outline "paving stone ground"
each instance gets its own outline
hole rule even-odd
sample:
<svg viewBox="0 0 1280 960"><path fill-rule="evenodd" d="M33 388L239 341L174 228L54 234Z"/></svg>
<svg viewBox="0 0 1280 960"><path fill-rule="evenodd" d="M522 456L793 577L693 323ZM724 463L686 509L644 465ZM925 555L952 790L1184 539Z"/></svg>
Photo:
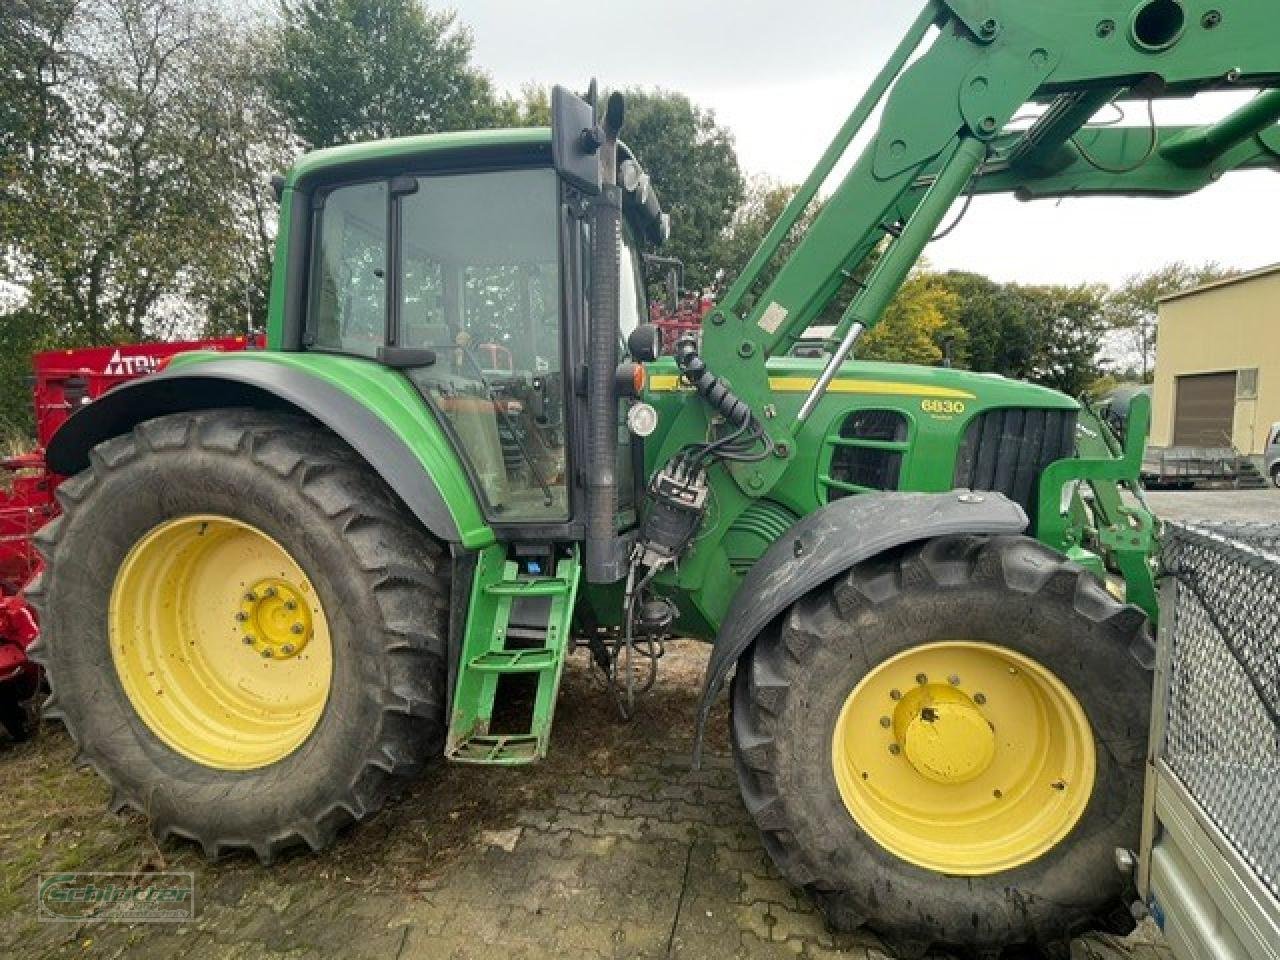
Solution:
<svg viewBox="0 0 1280 960"><path fill-rule="evenodd" d="M804 894L787 886L773 869L739 800L727 750L723 704L713 718L712 753L701 772L689 767L689 731L706 650L698 644L680 643L664 659L664 678L631 725L618 724L580 654L566 671L551 758L529 769L435 768L393 805L324 854L291 857L268 868L240 856L209 865L189 844L153 845L140 817L105 814L106 791L93 773L74 771L70 741L60 727L47 725L34 744L0 743L0 956L39 958L91 956L195 960L250 958L374 958L378 960L581 957L586 958L885 958L873 936L830 934ZM35 920L36 876L54 870L180 869L195 872L198 915L189 924L52 924ZM1168 960L1142 929L1127 942L1098 935L1073 944L1074 960Z"/></svg>

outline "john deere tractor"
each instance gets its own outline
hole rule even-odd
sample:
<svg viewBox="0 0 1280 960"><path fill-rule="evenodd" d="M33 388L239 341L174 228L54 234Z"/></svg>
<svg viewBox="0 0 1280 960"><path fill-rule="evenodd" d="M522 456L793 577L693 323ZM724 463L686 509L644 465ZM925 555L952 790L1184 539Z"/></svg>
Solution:
<svg viewBox="0 0 1280 960"><path fill-rule="evenodd" d="M1058 942L1106 908L1122 888L1113 851L1137 847L1156 609L1153 520L1136 486L1149 409L1136 399L1123 446L1082 402L1044 388L959 370L861 362L852 358L958 200L987 192L1035 197L1189 194L1231 170L1280 166L1280 43L1272 4L1261 2L930 0L742 274L694 336L659 358L647 308L642 251L664 239L668 224L648 176L622 140L624 101L554 91L551 129L460 132L341 147L304 156L283 182L267 349L235 356L195 352L77 412L48 448L65 513L39 537L48 570L37 589L52 702L88 762L112 785L114 806L144 811L158 837L190 837L211 856L246 847L265 861L298 844L319 850L439 757L463 764L525 764L545 755L566 653L587 645L624 713L649 683L665 636L697 636L712 645L696 735L727 686L741 795L781 873L813 895L839 929L868 923L906 956L943 942L990 956L1008 944ZM1194 127L1090 125L1116 108L1215 89L1261 91L1219 122ZM878 107L878 129L790 254L778 250ZM820 357L787 356L835 296L853 294Z"/></svg>

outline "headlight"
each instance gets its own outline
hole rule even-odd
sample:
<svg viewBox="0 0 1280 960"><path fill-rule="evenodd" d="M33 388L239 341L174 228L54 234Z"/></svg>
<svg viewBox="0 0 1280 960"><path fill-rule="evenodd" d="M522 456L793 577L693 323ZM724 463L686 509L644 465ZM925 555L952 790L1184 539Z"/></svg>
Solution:
<svg viewBox="0 0 1280 960"><path fill-rule="evenodd" d="M629 429L634 435L642 438L650 436L656 429L659 419L656 409L647 403L635 403L629 409L627 415L627 424Z"/></svg>

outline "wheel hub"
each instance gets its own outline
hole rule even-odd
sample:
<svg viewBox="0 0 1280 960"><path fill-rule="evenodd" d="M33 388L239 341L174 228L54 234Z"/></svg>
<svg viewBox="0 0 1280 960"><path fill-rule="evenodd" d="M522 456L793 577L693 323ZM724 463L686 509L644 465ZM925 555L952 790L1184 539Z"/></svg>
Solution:
<svg viewBox="0 0 1280 960"><path fill-rule="evenodd" d="M991 724L968 696L952 687L939 684L928 684L914 689L901 700L894 712L893 728L896 740L909 763L921 775L937 783L963 783L974 779L990 766L996 751L996 738Z"/></svg>
<svg viewBox="0 0 1280 960"><path fill-rule="evenodd" d="M286 659L297 656L304 650L313 635L312 616L302 589L292 583L279 577L269 577L257 581L242 596L235 619L244 644L252 647L265 659Z"/></svg>

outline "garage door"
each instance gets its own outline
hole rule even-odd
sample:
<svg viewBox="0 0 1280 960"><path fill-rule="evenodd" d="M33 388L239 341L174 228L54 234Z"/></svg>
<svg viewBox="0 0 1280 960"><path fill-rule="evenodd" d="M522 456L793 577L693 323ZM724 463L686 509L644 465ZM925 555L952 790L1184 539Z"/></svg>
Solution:
<svg viewBox="0 0 1280 960"><path fill-rule="evenodd" d="M1231 445L1236 387L1236 371L1225 373L1182 376L1176 378L1176 395L1174 437L1174 446L1222 447Z"/></svg>

